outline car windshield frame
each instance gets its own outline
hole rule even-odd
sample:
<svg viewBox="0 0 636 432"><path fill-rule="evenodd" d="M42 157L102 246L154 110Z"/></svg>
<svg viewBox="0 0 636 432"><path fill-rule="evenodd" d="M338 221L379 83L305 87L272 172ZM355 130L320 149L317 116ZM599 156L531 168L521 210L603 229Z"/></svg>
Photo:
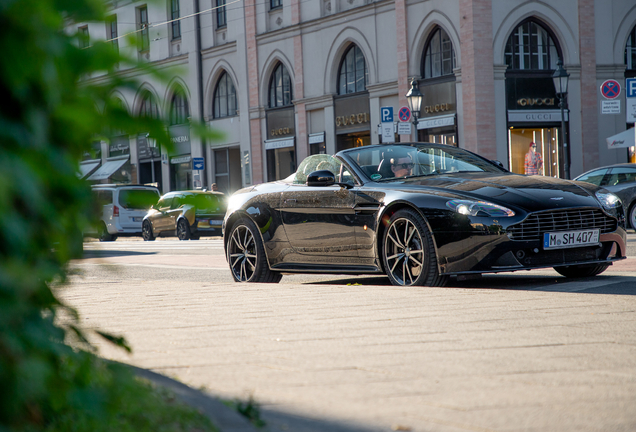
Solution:
<svg viewBox="0 0 636 432"><path fill-rule="evenodd" d="M363 174L372 181L379 182L388 182L401 181L405 179L453 174L480 173L509 174L506 169L498 166L493 162L467 150L452 146L430 143L400 143L365 146L344 150L336 154L357 171ZM411 169L410 173L404 174L398 170L397 175L391 167L391 161L397 161L401 168Z"/></svg>

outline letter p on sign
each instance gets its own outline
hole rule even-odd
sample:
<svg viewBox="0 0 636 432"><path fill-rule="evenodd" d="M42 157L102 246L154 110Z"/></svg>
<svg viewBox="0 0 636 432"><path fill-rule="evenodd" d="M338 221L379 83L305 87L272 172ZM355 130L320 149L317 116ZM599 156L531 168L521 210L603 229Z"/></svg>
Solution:
<svg viewBox="0 0 636 432"><path fill-rule="evenodd" d="M382 123L389 122L393 122L393 107L381 107L381 121Z"/></svg>

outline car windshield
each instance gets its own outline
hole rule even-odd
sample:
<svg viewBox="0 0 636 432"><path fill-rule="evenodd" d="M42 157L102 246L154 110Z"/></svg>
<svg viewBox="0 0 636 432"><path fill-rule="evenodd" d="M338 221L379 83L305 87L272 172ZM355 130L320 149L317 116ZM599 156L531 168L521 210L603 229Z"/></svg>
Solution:
<svg viewBox="0 0 636 432"><path fill-rule="evenodd" d="M353 164L359 166L361 171L365 172L369 178L375 181L390 181L405 178L464 172L486 172L501 173L505 171L492 163L472 153L456 147L422 143L416 143L408 145L375 145L361 147L344 151L340 154Z"/></svg>
<svg viewBox="0 0 636 432"><path fill-rule="evenodd" d="M302 161L293 177L292 183L297 184L305 184L307 180L308 175L315 171L322 170L330 170L336 177L339 175L340 171L341 162L330 155L322 154L310 155Z"/></svg>
<svg viewBox="0 0 636 432"><path fill-rule="evenodd" d="M192 195L186 195L184 198L184 204L193 205L199 211L221 211L224 207L224 201L222 195L210 194L194 194Z"/></svg>
<svg viewBox="0 0 636 432"><path fill-rule="evenodd" d="M119 191L119 204L126 209L140 209L147 210L153 205L157 203L159 199L159 195L157 191L149 189L124 189Z"/></svg>

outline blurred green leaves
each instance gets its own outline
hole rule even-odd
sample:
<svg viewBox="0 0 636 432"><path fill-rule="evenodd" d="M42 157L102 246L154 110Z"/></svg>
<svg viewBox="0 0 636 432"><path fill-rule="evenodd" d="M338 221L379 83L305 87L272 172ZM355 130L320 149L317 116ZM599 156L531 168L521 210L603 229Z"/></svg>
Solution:
<svg viewBox="0 0 636 432"><path fill-rule="evenodd" d="M128 133L149 132L159 145L170 146L167 129L161 121L148 118L135 118L114 102L113 92L120 89L137 89L139 85L114 72L123 65L133 65L134 61L120 56L108 42L95 43L86 49L80 49L76 35L65 32L64 26L73 22L104 21L104 2L93 0L3 0L0 4L0 46L4 47L0 68L0 431L57 430L116 430L103 425L113 425L130 395L137 391L129 372L122 368L105 363L91 353L74 311L59 303L50 288L52 281L63 282L68 261L82 254L82 231L91 220L91 196L89 186L77 176L79 162L95 138L113 129ZM130 349L121 338L100 331L101 336L125 349ZM56 317L65 310L65 329L56 326ZM69 337L77 342L72 348L64 343ZM162 78L149 66L139 67ZM137 429L116 426L121 430Z"/></svg>

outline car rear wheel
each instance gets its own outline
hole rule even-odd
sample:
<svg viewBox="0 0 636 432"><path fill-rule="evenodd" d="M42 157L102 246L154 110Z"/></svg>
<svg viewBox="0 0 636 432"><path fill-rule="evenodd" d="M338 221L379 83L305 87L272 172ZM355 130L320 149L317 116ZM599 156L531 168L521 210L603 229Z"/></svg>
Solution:
<svg viewBox="0 0 636 432"><path fill-rule="evenodd" d="M439 274L435 249L431 233L421 216L415 211L408 209L404 209L397 212L391 217L386 231L384 235L383 248L383 260L386 273L393 285L406 286L429 286L434 287L443 286L448 282L448 277Z"/></svg>
<svg viewBox="0 0 636 432"><path fill-rule="evenodd" d="M630 224L632 228L636 230L636 201L634 201L631 206L631 208L628 214L629 214L629 224Z"/></svg>
<svg viewBox="0 0 636 432"><path fill-rule="evenodd" d="M102 223L99 228L98 233L98 237L100 242L103 242L112 241L116 240L117 236L112 234L108 233L106 225Z"/></svg>
<svg viewBox="0 0 636 432"><path fill-rule="evenodd" d="M180 219L177 224L177 236L179 240L189 240L191 235L190 230L190 226L187 220L183 219Z"/></svg>
<svg viewBox="0 0 636 432"><path fill-rule="evenodd" d="M268 265L263 244L258 229L250 219L242 218L232 228L227 247L227 258L234 280L238 282L249 282L278 283L282 277L280 273L271 271Z"/></svg>
<svg viewBox="0 0 636 432"><path fill-rule="evenodd" d="M144 241L154 241L155 239L151 222L147 220L143 222L142 229L142 237Z"/></svg>
<svg viewBox="0 0 636 432"><path fill-rule="evenodd" d="M608 268L610 264L591 264L589 265L580 265L570 266L556 267L553 269L563 276L570 278L579 278L590 277L595 276L602 273Z"/></svg>

